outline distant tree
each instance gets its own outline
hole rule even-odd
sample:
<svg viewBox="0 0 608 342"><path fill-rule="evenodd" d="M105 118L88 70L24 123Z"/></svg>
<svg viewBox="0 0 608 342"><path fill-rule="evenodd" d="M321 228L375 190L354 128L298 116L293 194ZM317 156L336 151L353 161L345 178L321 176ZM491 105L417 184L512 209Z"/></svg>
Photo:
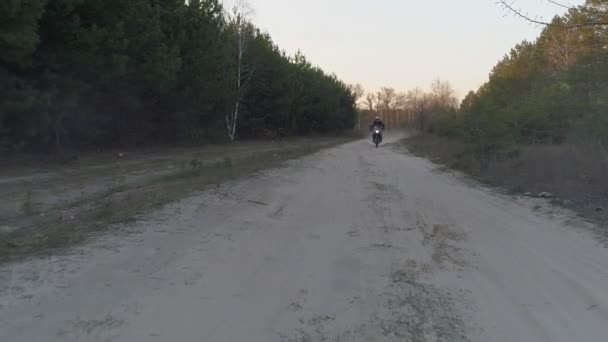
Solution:
<svg viewBox="0 0 608 342"><path fill-rule="evenodd" d="M376 108L377 101L377 97L376 94L372 93L368 93L365 98L365 105L368 111L373 112Z"/></svg>
<svg viewBox="0 0 608 342"><path fill-rule="evenodd" d="M397 95L397 94L394 88L386 87L382 87L380 91L378 91L376 96L378 100L378 105L382 107L383 109L387 111L391 110L396 103Z"/></svg>
<svg viewBox="0 0 608 342"><path fill-rule="evenodd" d="M458 100L455 96L455 92L450 82L448 81L443 81L439 79L434 80L431 86L431 92L433 99L433 105L439 110L447 110L456 108Z"/></svg>
<svg viewBox="0 0 608 342"><path fill-rule="evenodd" d="M398 92L395 99L395 107L399 109L406 109L408 104L407 99L407 93L402 92Z"/></svg>
<svg viewBox="0 0 608 342"><path fill-rule="evenodd" d="M386 123L389 127L393 125L395 121L391 117L391 111L395 108L397 98L397 94L394 88L388 87L382 87L376 94L379 109L384 113Z"/></svg>
<svg viewBox="0 0 608 342"><path fill-rule="evenodd" d="M424 131L425 127L425 120L424 116L426 115L425 111L427 107L428 98L424 91L420 88L417 87L410 90L406 93L406 99L408 107L412 114L412 119L416 122L419 129Z"/></svg>
<svg viewBox="0 0 608 342"><path fill-rule="evenodd" d="M360 84L353 84L355 85L350 85L348 86L355 101L357 103L362 99L365 94L365 90L363 86Z"/></svg>
<svg viewBox="0 0 608 342"><path fill-rule="evenodd" d="M476 100L476 94L474 91L470 91L465 97L461 103L460 107L460 111L466 113L470 113L473 108L473 106Z"/></svg>

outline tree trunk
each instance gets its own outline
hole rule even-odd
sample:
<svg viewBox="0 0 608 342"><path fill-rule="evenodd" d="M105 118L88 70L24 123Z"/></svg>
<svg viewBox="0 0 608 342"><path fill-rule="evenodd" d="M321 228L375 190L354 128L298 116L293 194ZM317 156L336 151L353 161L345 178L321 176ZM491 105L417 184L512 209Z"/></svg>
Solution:
<svg viewBox="0 0 608 342"><path fill-rule="evenodd" d="M243 31L243 27L238 27L238 54L236 88L236 99L233 112L228 114L226 118L227 120L227 125L228 135L231 141L234 141L236 137L236 132L239 113L241 96L242 78L242 63L245 46L244 42ZM239 19L239 25L242 25L240 21Z"/></svg>

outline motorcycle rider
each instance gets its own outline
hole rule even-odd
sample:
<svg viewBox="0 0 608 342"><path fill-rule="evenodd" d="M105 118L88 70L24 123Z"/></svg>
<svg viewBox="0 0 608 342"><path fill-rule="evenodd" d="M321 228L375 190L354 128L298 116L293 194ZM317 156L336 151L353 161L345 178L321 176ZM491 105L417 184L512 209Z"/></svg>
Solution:
<svg viewBox="0 0 608 342"><path fill-rule="evenodd" d="M370 131L373 131L376 127L382 130L383 132L385 129L385 125L379 116L376 116L375 120L374 120L370 126ZM382 132L378 135L380 135L380 143L382 140Z"/></svg>
<svg viewBox="0 0 608 342"><path fill-rule="evenodd" d="M385 125L379 116L376 116L375 120L373 122L370 126L370 131L372 131L374 127L378 127L382 130L386 129L385 128Z"/></svg>

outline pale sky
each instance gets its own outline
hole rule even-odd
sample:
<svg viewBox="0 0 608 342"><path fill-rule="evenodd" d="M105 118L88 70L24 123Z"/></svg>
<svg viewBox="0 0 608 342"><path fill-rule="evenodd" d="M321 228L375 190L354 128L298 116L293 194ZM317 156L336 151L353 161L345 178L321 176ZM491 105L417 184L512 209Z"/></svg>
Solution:
<svg viewBox="0 0 608 342"><path fill-rule="evenodd" d="M362 83L366 89L375 90L383 86L393 87L402 91L418 86L427 89L434 78L439 77L452 83L461 99L470 90L476 89L487 80L491 68L517 43L524 39L533 40L538 36L542 28L509 14L492 0L260 0L248 0L255 11L253 20L261 29L269 32L276 44L291 55L300 48L312 63L336 74L347 83ZM531 14L548 20L555 15L566 11L545 0L514 0L516 6ZM567 0L563 3L582 4L583 0ZM224 0L225 6L229 7L234 0Z"/></svg>

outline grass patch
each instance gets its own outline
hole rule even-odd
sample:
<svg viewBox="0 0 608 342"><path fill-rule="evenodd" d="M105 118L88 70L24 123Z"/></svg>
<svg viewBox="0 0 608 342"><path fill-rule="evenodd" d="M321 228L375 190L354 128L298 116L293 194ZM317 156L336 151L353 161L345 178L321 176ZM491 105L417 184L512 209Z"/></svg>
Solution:
<svg viewBox="0 0 608 342"><path fill-rule="evenodd" d="M136 184L128 184L119 178L99 194L65 208L40 215L33 215L27 227L8 232L0 232L0 261L13 261L32 255L49 253L85 242L92 234L116 228L121 224L133 221L140 215L209 188L226 181L265 169L281 166L285 161L311 154L325 148L331 147L348 141L353 138L324 138L314 142L309 141L295 144L288 144L277 150L252 151L232 154L228 151L226 156L210 162L195 158L182 162L180 166L171 171ZM24 200L23 210L31 212L32 194Z"/></svg>
<svg viewBox="0 0 608 342"><path fill-rule="evenodd" d="M608 205L608 161L597 146L569 144L554 145L548 144L514 146L499 158L494 158L482 168L479 161L465 144L431 135L420 134L403 140L402 145L412 154L424 157L449 168L461 171L486 184L503 189L510 194L530 194L535 197L546 191L553 195L552 204L565 207L598 224L600 236L608 238L608 211L604 210Z"/></svg>

